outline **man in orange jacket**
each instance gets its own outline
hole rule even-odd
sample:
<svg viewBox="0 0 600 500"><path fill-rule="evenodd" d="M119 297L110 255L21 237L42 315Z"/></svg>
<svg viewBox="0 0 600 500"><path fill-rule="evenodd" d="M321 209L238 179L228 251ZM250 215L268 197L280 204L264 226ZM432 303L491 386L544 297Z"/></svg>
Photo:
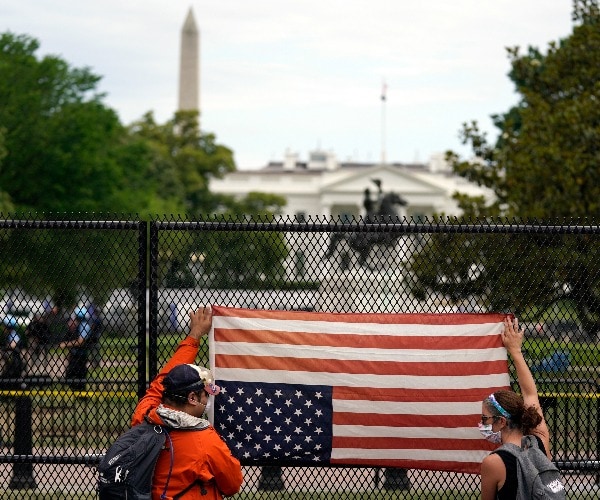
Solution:
<svg viewBox="0 0 600 500"><path fill-rule="evenodd" d="M174 456L170 478L171 456L170 449L162 450L156 464L152 485L152 499L160 499L168 478L167 498L211 500L233 495L239 491L243 480L240 464L221 437L204 416L220 389L215 384L210 370L193 364L197 356L200 338L208 333L212 324L212 312L209 306L190 312L190 333L179 345L171 358L150 385L143 398L139 401L132 418L132 427L144 421L168 426L172 429L170 433ZM171 446L167 439L165 447Z"/></svg>

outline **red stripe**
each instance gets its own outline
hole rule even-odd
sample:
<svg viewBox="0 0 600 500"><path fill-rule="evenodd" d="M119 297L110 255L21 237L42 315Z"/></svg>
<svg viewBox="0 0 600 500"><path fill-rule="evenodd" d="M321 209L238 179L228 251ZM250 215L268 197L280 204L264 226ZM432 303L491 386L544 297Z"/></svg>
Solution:
<svg viewBox="0 0 600 500"><path fill-rule="evenodd" d="M497 361L469 362L453 363L451 359L446 362L427 362L426 360L417 362L405 362L358 360L347 360L283 357L232 355L216 354L215 359L215 365L220 368L262 369L354 374L403 375L424 376L464 376L497 373L504 373L507 369L507 362L503 360Z"/></svg>
<svg viewBox="0 0 600 500"><path fill-rule="evenodd" d="M356 465L378 467L389 467L409 469L414 469L438 471L443 471L473 474L480 474L481 463L477 462L465 462L443 461L426 460L378 459L355 458L357 459L345 458L336 460L331 458L330 464ZM401 450L399 450L399 456L401 456Z"/></svg>
<svg viewBox="0 0 600 500"><path fill-rule="evenodd" d="M354 437L333 437L332 442L333 449L346 448L371 449L398 449L401 457L401 450L405 449L428 450L426 449L435 450L479 451L481 450L492 451L497 447L481 439L474 440L462 439L424 438L406 438L388 437L382 438L362 437L358 438Z"/></svg>
<svg viewBox="0 0 600 500"><path fill-rule="evenodd" d="M476 313L417 313L395 314L371 313L330 313L294 311L231 308L214 305L212 308L214 316L232 317L250 319L268 319L337 322L388 324L449 325L499 323L508 315L493 313L488 314Z"/></svg>
<svg viewBox="0 0 600 500"><path fill-rule="evenodd" d="M424 401L451 402L477 402L482 401L490 394L499 390L509 389L508 386L485 388L453 389L427 389L389 388L383 389L379 388L375 389L371 387L355 387L349 388L336 386L333 390L333 399L338 400L388 401L401 402L419 402Z"/></svg>
<svg viewBox="0 0 600 500"><path fill-rule="evenodd" d="M475 428L481 419L480 413L469 415L424 415L402 414L383 414L369 413L369 409L366 405L364 409L364 414L360 414L347 412L334 411L332 421L334 425L346 425L377 426L403 428L404 427L421 427L426 428L435 427L454 428L471 427Z"/></svg>
<svg viewBox="0 0 600 500"><path fill-rule="evenodd" d="M215 328L214 337L216 342L232 342L263 343L295 346L308 345L330 347L376 348L383 349L428 349L439 350L462 349L484 349L501 347L502 343L499 335L471 336L438 336L432 335L422 336L331 334L327 332L314 333L295 331L289 331Z"/></svg>

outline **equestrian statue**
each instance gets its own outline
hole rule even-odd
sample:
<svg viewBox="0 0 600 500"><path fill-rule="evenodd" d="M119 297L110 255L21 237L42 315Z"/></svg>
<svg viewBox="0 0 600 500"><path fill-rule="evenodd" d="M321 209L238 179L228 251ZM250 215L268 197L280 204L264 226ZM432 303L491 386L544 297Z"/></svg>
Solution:
<svg viewBox="0 0 600 500"><path fill-rule="evenodd" d="M325 258L331 258L334 254L338 244L341 240L345 239L352 250L358 254L358 261L361 266L366 265L372 247L376 245L393 246L400 235L389 232L362 230L358 232L336 232L331 235ZM370 188L365 188L363 204L366 214L362 224L383 224L401 221L396 210L396 206L406 206L408 202L395 192L383 193L380 179L371 179L378 189L376 198L372 198Z"/></svg>

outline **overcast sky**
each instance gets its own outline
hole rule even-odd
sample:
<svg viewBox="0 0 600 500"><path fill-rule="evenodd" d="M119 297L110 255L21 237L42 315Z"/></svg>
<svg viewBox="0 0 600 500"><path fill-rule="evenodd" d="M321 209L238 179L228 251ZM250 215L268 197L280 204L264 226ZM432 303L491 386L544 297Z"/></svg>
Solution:
<svg viewBox="0 0 600 500"><path fill-rule="evenodd" d="M239 169L259 168L271 160L282 159L286 150L298 153L303 160L316 148L333 151L339 160L372 161L427 161L432 154L450 149L465 153L457 136L463 122L475 119L495 138L489 115L506 111L518 99L507 76L509 65L505 47L533 45L545 51L549 42L570 35L572 0L421 0L304 0L296 3L277 0L225 0L220 2L201 0L0 0L0 30L37 37L41 45L38 55L57 54L74 67L88 66L102 78L98 89L108 94L104 102L116 111L126 125L151 110L161 123L172 117L177 105L180 30L191 6L200 31L201 73L201 121L203 129L215 133L218 142L232 148ZM382 82L387 84L387 100L381 104Z"/></svg>

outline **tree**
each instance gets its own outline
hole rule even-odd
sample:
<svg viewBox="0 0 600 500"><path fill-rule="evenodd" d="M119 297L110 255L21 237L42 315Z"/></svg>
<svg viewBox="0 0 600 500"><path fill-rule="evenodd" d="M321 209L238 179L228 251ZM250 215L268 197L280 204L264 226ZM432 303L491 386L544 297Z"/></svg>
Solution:
<svg viewBox="0 0 600 500"><path fill-rule="evenodd" d="M1 200L4 215L32 212L52 214L53 218L94 218L89 212L117 212L124 207L117 205L117 193L125 172L119 158L129 146L116 113L102 104L102 95L95 90L100 79L87 69L72 68L67 62L56 56L37 57L38 41L28 35L0 34L0 125L1 151L0 178ZM109 287L131 279L129 275L122 277L123 268L136 269L136 257L127 260L109 234L102 231L89 231L85 235L73 230L56 231L7 231L0 243L3 257L0 266L0 285L10 288L15 286L42 294L66 294L73 297L77 288L83 285L100 299ZM123 267L112 266L116 254Z"/></svg>
<svg viewBox="0 0 600 500"><path fill-rule="evenodd" d="M14 210L14 206L11 199L9 194L2 189L0 184L0 213L4 214L12 212ZM2 158L6 155L6 151L4 147L4 136L5 130L0 126L0 170L1 172Z"/></svg>
<svg viewBox="0 0 600 500"><path fill-rule="evenodd" d="M217 143L215 134L200 131L197 112L177 112L165 124L157 124L151 111L127 128L122 125L114 111L103 104L103 95L96 90L100 77L85 68L74 68L57 56L37 57L39 43L28 35L0 34L0 178L0 209L3 214L30 212L47 214L53 218L97 218L99 214L135 213L143 219L161 214L183 214L194 217L211 214L272 217L286 200L276 196L252 194L241 200L210 193L210 181L236 169L231 149ZM135 278L137 257L128 253L105 232L88 233L89 237L68 238L61 230L35 233L9 232L0 242L0 249L8 255L0 264L0 285L11 286L16 283L26 289L71 291L77 286L83 285L103 296L109 287L123 286ZM240 268L249 269L244 256L256 260L258 272L271 276L278 275L286 250L279 238L261 238L253 240L257 253L241 252L230 261ZM195 243L178 247L167 242L162 259L177 277L186 269L190 256L200 246ZM187 277L170 282L186 285L191 282ZM221 251L231 251L225 241ZM93 261L92 265L85 271L80 268ZM248 241L246 232L241 239L242 244Z"/></svg>
<svg viewBox="0 0 600 500"><path fill-rule="evenodd" d="M142 182L154 187L158 197L171 209L168 213L185 214L194 218L200 216L205 220L250 220L258 218L263 221L272 220L274 215L279 214L286 201L282 197L263 193L250 193L240 199L210 192L210 179L222 177L235 169L232 150L216 143L214 134L200 132L198 124L198 113L193 111L180 111L164 124L157 124L151 112L146 114L143 118L130 126L131 136L145 142L148 146L147 161L148 165ZM288 255L282 234L243 231L227 233L217 232L195 234L176 231L163 234L160 247L164 251L159 257L163 267L164 282L167 286L180 287L191 286L192 280L187 267L191 256L201 256L204 274L208 276L208 285L213 286L228 287L233 286L254 288L282 279L282 260ZM225 261L228 267L221 267Z"/></svg>
<svg viewBox="0 0 600 500"><path fill-rule="evenodd" d="M39 46L38 41L25 35L0 34L0 99L0 123L4 129L4 147L6 151L0 170L0 186L11 198L17 211L63 212L68 211L96 211L121 208L114 205L114 189L123 173L116 161L117 153L124 131L115 112L101 103L102 95L95 91L100 78L86 69L73 68L57 56L35 57Z"/></svg>
<svg viewBox="0 0 600 500"><path fill-rule="evenodd" d="M248 231L242 230L208 231L171 231L163 233L159 247L164 250L161 257L163 273L167 286L182 286L186 281L186 267L191 261L201 268L196 270L202 275L198 284L215 288L243 288L254 289L277 288L285 281L283 263L289 253L284 233L274 231ZM281 209L285 203L285 199L279 195L251 192L239 199L222 194L218 199L219 207L211 216L200 219L205 222L217 222L221 224L236 223L272 222L275 216L281 214Z"/></svg>
<svg viewBox="0 0 600 500"><path fill-rule="evenodd" d="M518 48L508 49L512 69L509 75L520 97L518 104L504 114L492 117L500 134L494 145L490 144L475 122L464 125L461 134L463 142L471 146L476 160L464 160L451 151L446 155L457 174L494 190L496 198L492 204L456 195L466 218L514 217L522 221L550 222L562 218L581 220L598 217L600 213L600 25L600 12L597 0L575 0L573 11L574 28L570 36L558 42L550 43L546 55L533 46L523 55ZM483 243L476 237L457 235L453 239L460 245L478 249L470 261L447 259L445 248L438 239L432 239L428 249L430 257L441 263L435 273L415 271L417 282L415 289L422 294L427 287L447 291L453 282L439 283L438 276L464 276L472 266L481 271L474 282L486 282L485 297L489 307L499 310L509 307L518 312L534 306L542 307L564 298L573 299L580 319L588 331L595 332L600 328L600 288L598 282L599 268L593 257L599 249L596 243L585 238L568 239L534 236L517 238L509 235L489 238ZM460 296L481 292L481 286L466 283L454 288Z"/></svg>
<svg viewBox="0 0 600 500"><path fill-rule="evenodd" d="M198 123L198 111L177 111L173 118L162 125L155 122L152 112L148 113L140 120L132 124L129 129L132 138L145 142L148 148L146 156L147 166L144 172L145 183L155 189L142 191L151 192L164 201L165 206L171 208L168 213L205 214L212 213L219 204L219 197L213 195L209 189L210 178L220 178L236 169L232 151L225 146L217 144L214 134L201 132Z"/></svg>
<svg viewBox="0 0 600 500"><path fill-rule="evenodd" d="M277 288L284 280L283 262L289 253L284 234L280 232L238 231L240 232L214 233L208 238L202 238L200 249L206 254L205 267L213 286L225 287L266 288ZM281 210L287 201L279 195L251 192L239 200L231 199L225 201L224 205L228 207L222 214L223 218L231 220L242 220L264 222L272 222L275 216L281 214ZM221 266L226 262L226 267Z"/></svg>

